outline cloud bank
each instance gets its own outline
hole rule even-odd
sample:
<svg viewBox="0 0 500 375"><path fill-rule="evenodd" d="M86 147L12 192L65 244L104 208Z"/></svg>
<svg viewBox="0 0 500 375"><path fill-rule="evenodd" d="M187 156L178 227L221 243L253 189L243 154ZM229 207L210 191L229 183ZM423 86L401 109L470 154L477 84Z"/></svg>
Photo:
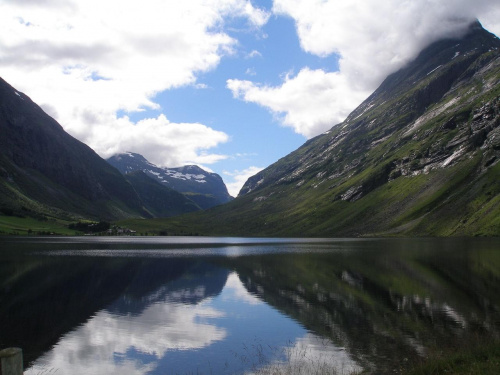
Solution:
<svg viewBox="0 0 500 375"><path fill-rule="evenodd" d="M173 166L189 163L208 163L218 160L223 156L210 154L209 149L227 140L228 136L201 124L177 124L169 122L163 115L137 123L116 114L160 108L153 98L156 94L165 90L186 85L195 85L197 74L213 70L223 56L231 55L237 42L222 30L225 20L238 17L244 19L252 27L261 27L267 20L269 15L246 0L194 0L179 2L165 2L161 0L148 0L148 3L111 0L62 1L58 0L5 0L0 3L0 70L2 77L29 96L64 126L69 133L88 144L103 157L110 157L114 152L134 149L156 164Z"/></svg>
<svg viewBox="0 0 500 375"><path fill-rule="evenodd" d="M500 35L500 3L495 0L411 0L407 1L391 0L380 2L365 0L342 1L338 0L274 0L273 11L275 15L290 17L294 20L301 47L306 52L323 57L333 54L340 55L338 72L328 72L304 68L294 77L287 76L280 86L269 86L245 80L228 80L227 85L235 97L261 105L276 114L285 126L291 126L294 131L309 138L327 130L344 119L365 98L374 91L387 75L396 71L414 58L424 47L441 38L460 35L476 17L492 32Z"/></svg>

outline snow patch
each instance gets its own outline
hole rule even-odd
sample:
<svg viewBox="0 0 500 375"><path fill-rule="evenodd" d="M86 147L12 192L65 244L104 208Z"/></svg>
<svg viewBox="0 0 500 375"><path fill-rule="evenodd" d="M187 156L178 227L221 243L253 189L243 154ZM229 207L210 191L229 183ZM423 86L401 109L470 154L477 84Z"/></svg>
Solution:
<svg viewBox="0 0 500 375"><path fill-rule="evenodd" d="M439 65L439 66L432 70L428 73L427 72L427 76L439 69L439 68L443 66L444 65Z"/></svg>
<svg viewBox="0 0 500 375"><path fill-rule="evenodd" d="M435 117L439 115L452 106L458 102L462 97L457 97L452 99L448 102L441 106L429 112L425 113L416 120L402 136L403 138L408 136L419 128L425 123Z"/></svg>
<svg viewBox="0 0 500 375"><path fill-rule="evenodd" d="M460 54L460 52L458 51L456 52L455 53L455 54L452 59L452 60L459 56Z"/></svg>
<svg viewBox="0 0 500 375"><path fill-rule="evenodd" d="M268 197L264 196L260 196L255 198L254 197L253 202L261 202L267 200Z"/></svg>
<svg viewBox="0 0 500 375"><path fill-rule="evenodd" d="M208 176L206 176L202 174L184 174L177 171L167 169L165 172L169 177L182 180L189 180L193 179L194 180L202 183L207 181L203 180Z"/></svg>
<svg viewBox="0 0 500 375"><path fill-rule="evenodd" d="M170 171L170 170L166 172L171 177L176 179L185 180L186 180L185 175L182 174L182 173L174 171Z"/></svg>
<svg viewBox="0 0 500 375"><path fill-rule="evenodd" d="M24 98L16 91L13 92L22 100L24 100Z"/></svg>
<svg viewBox="0 0 500 375"><path fill-rule="evenodd" d="M369 103L367 107L362 111L360 115L356 116L352 121L354 121L360 117L373 107L376 104L374 103Z"/></svg>
<svg viewBox="0 0 500 375"><path fill-rule="evenodd" d="M443 168L447 166L453 161L459 157L464 153L464 149L465 148L461 147L457 150L441 164L441 168L442 166Z"/></svg>

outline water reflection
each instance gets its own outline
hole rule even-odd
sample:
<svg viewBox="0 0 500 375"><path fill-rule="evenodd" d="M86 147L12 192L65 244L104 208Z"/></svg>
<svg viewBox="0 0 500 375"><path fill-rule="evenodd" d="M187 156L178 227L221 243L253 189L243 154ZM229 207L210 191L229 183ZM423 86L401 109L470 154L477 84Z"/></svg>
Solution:
<svg viewBox="0 0 500 375"><path fill-rule="evenodd" d="M339 347L344 347L359 364L378 373L391 373L405 363L426 354L428 349L441 348L472 337L482 336L499 337L500 327L500 242L496 240L461 240L392 240L358 243L349 251L327 253L256 256L239 258L229 262L240 275L246 289L301 323L310 331L332 340Z"/></svg>
<svg viewBox="0 0 500 375"><path fill-rule="evenodd" d="M429 349L445 346L473 335L499 337L500 330L500 240L340 240L288 241L245 239L212 239L204 245L200 240L160 239L156 242L147 238L141 251L141 241L78 239L73 249L67 238L40 245L12 241L14 251L2 252L0 266L0 346L21 346L30 365L27 375L57 370L61 373L92 374L250 373L260 369L309 372L321 365L347 372L360 366L376 373L394 373L404 362L426 354Z"/></svg>
<svg viewBox="0 0 500 375"><path fill-rule="evenodd" d="M270 307L257 296L247 291L237 273L214 263L189 260L110 259L99 264L115 276L123 276L123 288L120 294L104 308L91 315L87 320L57 339L57 343L34 361L25 373L29 375L51 372L78 374L153 374L224 373L228 374L250 372L261 367L288 364L303 366L302 361L315 361L322 357L335 358L327 353L339 352L330 342L322 340L322 344L314 349L308 348L314 340L321 341L317 336L308 332L299 324ZM70 263L73 269L66 277L75 272L76 265L66 257L54 259L50 257L50 262L43 261L41 268L54 272L53 263L59 264L58 271L67 270ZM78 274L87 275L92 262L86 264L80 258ZM341 365L357 368L346 353L341 353ZM104 287L112 282L112 278L104 277L96 283ZM91 288L85 296L91 298L99 292ZM82 275L78 283L93 282ZM65 311L74 313L76 309L68 304ZM128 273L119 272L123 267ZM307 347L307 356L302 355Z"/></svg>
<svg viewBox="0 0 500 375"><path fill-rule="evenodd" d="M39 359L33 367L28 370L25 374L36 374L46 369L56 369L63 374L146 374L157 368L160 361L169 350L192 350L204 348L215 342L226 338L227 332L224 328L220 328L211 323L211 319L223 317L225 313L203 303L192 306L186 304L154 303L139 315L121 315L113 314L108 311L100 311L85 324L63 337L53 349Z"/></svg>

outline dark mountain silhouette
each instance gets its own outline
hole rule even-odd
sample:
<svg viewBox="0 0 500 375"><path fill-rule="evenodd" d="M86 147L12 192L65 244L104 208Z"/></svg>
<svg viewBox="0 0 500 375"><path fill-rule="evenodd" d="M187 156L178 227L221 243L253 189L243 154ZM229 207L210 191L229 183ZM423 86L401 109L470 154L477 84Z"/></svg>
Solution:
<svg viewBox="0 0 500 375"><path fill-rule="evenodd" d="M19 92L0 78L0 207L5 211L31 213L39 213L51 215L81 216L110 219L128 217L137 217L145 214L140 201L132 187L119 172L96 154L93 150L64 131L62 127L27 96Z"/></svg>

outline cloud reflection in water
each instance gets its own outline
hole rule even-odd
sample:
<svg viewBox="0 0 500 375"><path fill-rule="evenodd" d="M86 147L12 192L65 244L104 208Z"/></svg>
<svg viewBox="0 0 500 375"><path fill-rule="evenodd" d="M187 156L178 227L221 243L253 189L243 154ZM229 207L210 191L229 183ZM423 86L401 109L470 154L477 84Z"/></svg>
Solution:
<svg viewBox="0 0 500 375"><path fill-rule="evenodd" d="M330 358L345 367L354 368L354 364L346 352L340 350L325 340L319 345L320 339L264 302L257 296L247 291L236 272L228 273L223 289L216 295L205 292L210 278L192 275L163 285L127 305L122 303L130 298L125 295L106 309L99 311L85 323L66 335L48 352L42 356L24 374L31 375L52 371L62 374L123 375L182 373L196 372L209 373L207 365L216 373L227 370L231 373L250 370L250 368L289 364L299 366L297 354L306 353L307 359L313 361ZM241 348L260 342L270 343L265 352L266 361L259 363L259 352L246 363L241 360L246 353Z"/></svg>
<svg viewBox="0 0 500 375"><path fill-rule="evenodd" d="M133 351L151 355L157 360L163 357L168 350L190 350L203 348L216 341L226 339L227 331L210 323L210 319L223 317L224 313L211 307L209 299L196 305L169 303L156 303L150 306L141 315L116 315L104 310L99 312L85 324L63 337L53 349L40 358L34 366L26 372L27 375L37 374L44 369L56 369L63 374L143 374L152 370L157 366L157 362L144 363L130 355Z"/></svg>

